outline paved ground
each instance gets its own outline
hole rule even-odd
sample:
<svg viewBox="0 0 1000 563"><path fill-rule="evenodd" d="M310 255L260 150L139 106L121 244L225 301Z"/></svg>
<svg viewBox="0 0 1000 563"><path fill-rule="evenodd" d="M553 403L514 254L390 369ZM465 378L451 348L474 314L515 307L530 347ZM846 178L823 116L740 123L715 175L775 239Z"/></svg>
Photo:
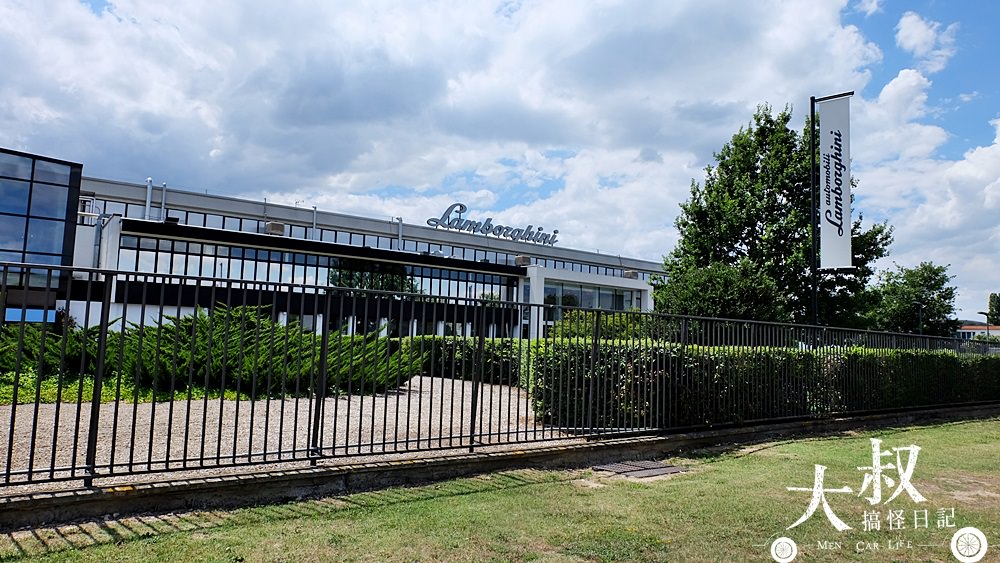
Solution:
<svg viewBox="0 0 1000 563"><path fill-rule="evenodd" d="M472 382L418 376L400 389L378 395L325 398L316 431L316 402L308 398L256 401L200 400L134 404L130 402L102 403L97 434L96 465L99 474L109 476L166 469L209 468L198 475L232 471L235 464L306 459L315 439L324 455L343 460L344 456L374 456L457 447L502 445L531 440L557 438L561 435L535 421L528 396L518 388L481 384L476 394ZM24 483L29 468L35 472L34 478L73 475L66 467L85 465L91 407L77 404L0 406L0 481L9 467L11 483ZM51 484L13 487L20 492L52 488ZM79 479L63 486L79 486ZM123 481L114 477L101 482Z"/></svg>

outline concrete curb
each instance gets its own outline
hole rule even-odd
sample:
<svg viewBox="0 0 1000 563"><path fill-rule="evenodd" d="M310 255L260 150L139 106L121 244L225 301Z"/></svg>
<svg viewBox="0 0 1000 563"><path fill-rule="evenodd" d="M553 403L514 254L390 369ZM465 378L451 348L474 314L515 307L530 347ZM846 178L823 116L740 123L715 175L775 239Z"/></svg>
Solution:
<svg viewBox="0 0 1000 563"><path fill-rule="evenodd" d="M837 419L813 420L655 436L608 440L561 446L531 446L511 451L447 455L439 457L249 473L241 475L140 483L64 491L17 495L0 498L0 530L100 517L105 515L215 508L228 508L289 501L309 497L338 495L397 486L415 485L459 477L525 467L546 468L584 467L617 461L655 458L690 449L728 444L737 445L796 435L823 435L854 429L939 422L947 420L988 418L1000 415L1000 404L985 405L872 415Z"/></svg>

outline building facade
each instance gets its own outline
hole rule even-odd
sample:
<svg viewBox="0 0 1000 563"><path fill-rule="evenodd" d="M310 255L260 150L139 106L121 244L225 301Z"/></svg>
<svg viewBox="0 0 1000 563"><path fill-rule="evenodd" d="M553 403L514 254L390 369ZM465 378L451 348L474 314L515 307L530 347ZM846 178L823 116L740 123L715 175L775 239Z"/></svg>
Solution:
<svg viewBox="0 0 1000 563"><path fill-rule="evenodd" d="M135 323L136 304L175 307L181 315L212 300L233 303L257 303L263 290L272 296L264 300L282 318L293 317L309 328L324 322L351 332L385 330L385 318L397 318L390 331L397 334L473 333L477 325L442 315L432 323L417 311L392 311L391 293L459 302L493 304L495 321L486 330L497 336L537 336L562 317L564 307L616 311L652 309L651 278L660 271L660 263L564 248L557 229L545 229L540 225L504 226L488 218L466 218L467 207L457 202L437 216L408 223L401 218L377 219L189 191L170 190L165 186L82 177L82 166L5 150L0 157L0 180L5 182L0 212L16 221L18 236L8 235L0 261L63 265L146 274L141 296L117 282L111 300L121 307L110 314ZM318 299L274 299L274 288L295 294L336 293L354 298L348 316L318 311ZM65 290L49 293L48 299L62 299L73 318L100 314ZM356 313L366 307L380 310L375 315ZM73 228L56 229L55 221ZM536 305L518 309L515 303Z"/></svg>

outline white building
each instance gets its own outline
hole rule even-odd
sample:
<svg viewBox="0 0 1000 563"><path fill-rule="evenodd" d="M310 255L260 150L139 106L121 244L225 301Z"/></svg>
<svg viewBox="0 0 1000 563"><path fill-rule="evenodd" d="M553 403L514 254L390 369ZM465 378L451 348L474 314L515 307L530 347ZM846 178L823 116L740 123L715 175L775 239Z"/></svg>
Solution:
<svg viewBox="0 0 1000 563"><path fill-rule="evenodd" d="M557 226L546 225L543 217L529 225L505 225L494 217L472 217L464 205L456 202L436 217L377 219L209 194L172 190L167 187L83 177L81 165L0 149L0 179L4 190L0 206L0 250L0 261L71 266L79 270L67 290L64 282L54 291L6 292L7 320L24 317L40 307L48 317L57 300L70 302L67 308L74 318L95 318L95 287L80 288L86 268L164 275L146 278L140 291L119 279L110 290L114 309L110 317L137 321L136 313L152 321L168 307L177 315L220 301L244 303L260 301L262 288L272 293L279 286L298 296L352 289L403 292L475 303L475 299L509 305L493 307L498 315L488 330L497 336L535 336L561 317L564 306L611 311L652 310L651 277L660 272L660 263L562 247ZM458 311L431 321L415 310L403 311L383 300L364 305L354 300L351 308L383 307L375 316L355 310L324 322L353 331L370 330L391 314L403 324L392 330L408 334L471 333L472 323L458 320ZM292 315L308 326L316 326L322 315L317 300L298 297L283 303L272 295L264 300L282 319ZM514 303L555 306L512 309ZM34 286L49 287L53 283L35 279Z"/></svg>

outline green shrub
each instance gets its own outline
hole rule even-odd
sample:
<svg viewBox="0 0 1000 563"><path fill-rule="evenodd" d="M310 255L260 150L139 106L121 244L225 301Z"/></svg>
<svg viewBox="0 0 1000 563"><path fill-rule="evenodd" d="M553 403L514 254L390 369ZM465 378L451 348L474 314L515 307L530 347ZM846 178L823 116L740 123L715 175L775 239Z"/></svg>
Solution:
<svg viewBox="0 0 1000 563"><path fill-rule="evenodd" d="M839 414L993 400L1000 400L1000 357L961 355L951 351L830 348L811 350L770 347L701 347L651 341L599 341L583 338L547 339L533 343L526 382L532 393L536 414L550 424L565 427L608 428L677 428L735 424L783 418L824 417Z"/></svg>
<svg viewBox="0 0 1000 563"><path fill-rule="evenodd" d="M321 336L306 330L296 321L282 326L271 318L263 307L228 307L221 305L209 312L199 308L193 315L181 317L165 317L165 323L147 327L131 326L125 333L122 354L122 375L135 381L137 387L158 390L231 389L255 398L271 396L304 396L316 391L324 376L323 359L327 365L325 393L362 393L382 391L406 382L420 370L421 358L400 353L399 339L380 337L375 333L364 336L333 336L329 338L324 357Z"/></svg>
<svg viewBox="0 0 1000 563"><path fill-rule="evenodd" d="M372 334L364 336L329 335L325 352L321 336L306 330L296 321L283 326L272 319L262 307L228 307L220 305L210 311L198 308L191 316L166 316L161 324L146 326L128 324L122 332L107 331L105 339L105 389L124 387L140 397L170 398L175 392L197 395L230 391L251 398L286 396L303 396L316 392L325 376L324 394L378 392L401 385L420 372L424 357L401 351L401 341ZM32 382L58 378L64 383L93 379L97 372L99 352L99 330L67 326L60 336L51 324L12 324L0 328L0 374L30 373ZM13 388L13 376L0 382L0 386Z"/></svg>
<svg viewBox="0 0 1000 563"><path fill-rule="evenodd" d="M73 377L80 373L93 374L96 370L98 342L98 331L93 328L87 330L77 327L68 326L61 333L52 325L27 323L23 324L17 323L0 327L0 372L14 372L31 368L42 379L63 375Z"/></svg>

